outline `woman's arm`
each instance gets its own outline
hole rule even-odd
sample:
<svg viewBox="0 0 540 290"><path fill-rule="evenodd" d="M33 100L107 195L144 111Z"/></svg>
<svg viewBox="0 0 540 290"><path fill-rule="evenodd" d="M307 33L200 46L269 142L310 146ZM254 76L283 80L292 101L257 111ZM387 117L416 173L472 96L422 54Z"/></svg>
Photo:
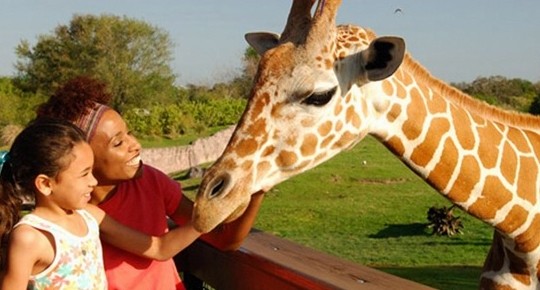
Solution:
<svg viewBox="0 0 540 290"><path fill-rule="evenodd" d="M195 230L190 222L171 230L163 235L158 237L148 235L124 225L118 222L109 216L101 209L93 205L89 204L86 208L98 221L100 229L100 237L108 243L122 249L137 255L158 260L166 260L174 256L189 245L202 234Z"/></svg>

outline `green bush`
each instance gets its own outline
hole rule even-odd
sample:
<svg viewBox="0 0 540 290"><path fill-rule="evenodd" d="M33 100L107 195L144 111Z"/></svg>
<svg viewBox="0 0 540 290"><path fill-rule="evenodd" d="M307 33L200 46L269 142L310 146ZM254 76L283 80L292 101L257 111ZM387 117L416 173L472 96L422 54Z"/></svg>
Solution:
<svg viewBox="0 0 540 290"><path fill-rule="evenodd" d="M242 99L217 99L206 98L197 100L183 100L175 104L165 106L157 104L149 108L139 108L131 109L124 113L124 117L130 128L137 136L144 137L160 136L173 138L182 135L190 133L201 133L212 127L220 127L235 124L240 117L246 105L246 101Z"/></svg>

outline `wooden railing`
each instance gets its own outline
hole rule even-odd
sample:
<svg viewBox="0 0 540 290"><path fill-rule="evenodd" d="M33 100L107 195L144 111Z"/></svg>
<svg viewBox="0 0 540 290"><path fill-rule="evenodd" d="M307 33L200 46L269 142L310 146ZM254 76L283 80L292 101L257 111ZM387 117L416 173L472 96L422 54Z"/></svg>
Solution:
<svg viewBox="0 0 540 290"><path fill-rule="evenodd" d="M219 290L251 290L334 289L388 289L415 290L434 289L429 287L364 266L341 259L257 230L253 230L246 239L238 251L222 252L201 241L197 241L179 254L175 259L178 267L184 274L184 282L189 290L208 288ZM211 287L202 287L203 284Z"/></svg>

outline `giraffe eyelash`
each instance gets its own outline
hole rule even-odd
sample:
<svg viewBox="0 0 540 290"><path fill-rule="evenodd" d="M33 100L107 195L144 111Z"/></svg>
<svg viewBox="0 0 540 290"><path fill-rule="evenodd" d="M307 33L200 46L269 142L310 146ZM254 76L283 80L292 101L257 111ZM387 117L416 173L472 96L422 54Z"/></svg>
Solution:
<svg viewBox="0 0 540 290"><path fill-rule="evenodd" d="M302 104L311 105L319 107L321 107L327 104L332 98L335 94L337 90L337 85L329 90L322 92L315 92L310 95L301 102Z"/></svg>

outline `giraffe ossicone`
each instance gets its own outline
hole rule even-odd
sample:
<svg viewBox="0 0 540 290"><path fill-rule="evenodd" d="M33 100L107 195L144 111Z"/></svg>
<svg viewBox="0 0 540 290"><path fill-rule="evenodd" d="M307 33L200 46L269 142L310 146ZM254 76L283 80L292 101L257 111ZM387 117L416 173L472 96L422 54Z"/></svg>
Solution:
<svg viewBox="0 0 540 290"><path fill-rule="evenodd" d="M205 233L221 223L233 220L243 212L254 192L269 190L277 184L318 165L359 142L368 134L375 137L441 194L473 216L494 227L495 232L493 243L485 263L480 283L481 289L538 289L540 266L540 207L538 203L540 186L540 119L533 116L504 111L473 99L432 76L406 53L404 41L398 37L377 37L372 31L353 25L335 26L335 17L341 1L320 1L312 17L311 10L315 0L295 0L292 5L285 29L281 35L266 33L247 34L246 39L262 57L246 109L221 157L207 170L196 198L193 217L195 227Z"/></svg>

